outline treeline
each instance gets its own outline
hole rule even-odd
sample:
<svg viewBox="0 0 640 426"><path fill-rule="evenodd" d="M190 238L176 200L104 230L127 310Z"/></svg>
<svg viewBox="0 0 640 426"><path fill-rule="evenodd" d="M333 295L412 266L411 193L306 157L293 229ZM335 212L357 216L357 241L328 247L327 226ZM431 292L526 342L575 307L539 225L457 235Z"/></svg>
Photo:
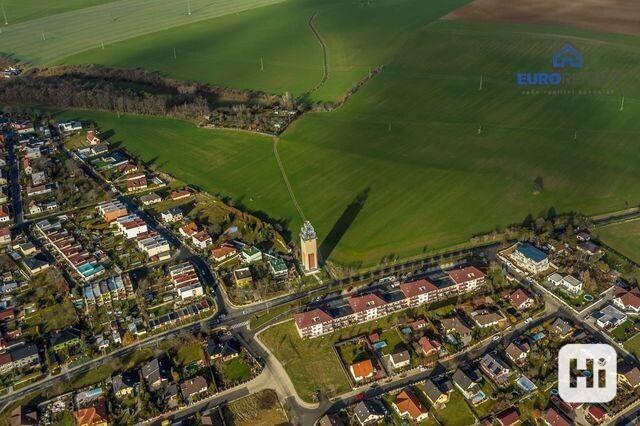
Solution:
<svg viewBox="0 0 640 426"><path fill-rule="evenodd" d="M283 97L248 91L244 91L215 87L206 84L187 82L171 79L152 72L136 69L130 70L109 68L94 66L75 66L40 69L31 69L19 76L0 82L0 103L7 105L37 105L61 108L76 108L105 110L122 113L165 116L195 120L200 120L208 117L220 108L227 108L231 105L247 105L258 106L257 110L270 109L284 103Z"/></svg>

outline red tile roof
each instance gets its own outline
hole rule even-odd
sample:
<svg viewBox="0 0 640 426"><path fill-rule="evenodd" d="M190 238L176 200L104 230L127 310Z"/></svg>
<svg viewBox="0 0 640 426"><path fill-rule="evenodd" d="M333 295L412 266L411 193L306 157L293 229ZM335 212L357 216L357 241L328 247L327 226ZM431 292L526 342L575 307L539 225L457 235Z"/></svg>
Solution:
<svg viewBox="0 0 640 426"><path fill-rule="evenodd" d="M508 426L517 424L520 420L519 415L516 409L512 407L512 408L506 410L497 415L497 419L499 423L503 426Z"/></svg>
<svg viewBox="0 0 640 426"><path fill-rule="evenodd" d="M453 270L448 272L449 276L456 284L461 284L473 280L484 278L485 274L480 271L480 270L473 266L469 266L461 269Z"/></svg>
<svg viewBox="0 0 640 426"><path fill-rule="evenodd" d="M423 294L430 292L436 291L439 289L434 284L424 278L419 280L400 284L400 288L406 298L414 297Z"/></svg>
<svg viewBox="0 0 640 426"><path fill-rule="evenodd" d="M588 411L591 416L598 421L602 421L606 418L607 414L607 413L601 406L597 405L593 405L589 407Z"/></svg>
<svg viewBox="0 0 640 426"><path fill-rule="evenodd" d="M516 307L519 307L528 300L530 299L530 296L527 292L520 288L518 288L515 292L511 294L509 298L512 305Z"/></svg>
<svg viewBox="0 0 640 426"><path fill-rule="evenodd" d="M616 287L615 293L615 297L620 299L622 303L626 306L631 306L636 309L640 308L640 289L635 288L630 291L628 291L620 287Z"/></svg>
<svg viewBox="0 0 640 426"><path fill-rule="evenodd" d="M554 407L550 407L546 412L544 418L547 423L552 426L570 426L571 423L564 415L557 411Z"/></svg>
<svg viewBox="0 0 640 426"><path fill-rule="evenodd" d="M394 404L397 408L400 413L408 413L411 418L414 419L418 418L421 415L428 412L428 411L417 398L410 389L405 389L397 395Z"/></svg>
<svg viewBox="0 0 640 426"><path fill-rule="evenodd" d="M352 310L356 313L361 312L366 310L383 306L387 303L377 295L372 293L361 296L354 296L348 299L348 302Z"/></svg>
<svg viewBox="0 0 640 426"><path fill-rule="evenodd" d="M370 359L368 359L352 364L350 367L355 378L364 378L368 377L372 375L374 371L373 369L373 365Z"/></svg>
<svg viewBox="0 0 640 426"><path fill-rule="evenodd" d="M294 315L294 320L298 328L301 329L317 324L328 322L332 321L332 317L321 309L314 309L302 313L298 313Z"/></svg>

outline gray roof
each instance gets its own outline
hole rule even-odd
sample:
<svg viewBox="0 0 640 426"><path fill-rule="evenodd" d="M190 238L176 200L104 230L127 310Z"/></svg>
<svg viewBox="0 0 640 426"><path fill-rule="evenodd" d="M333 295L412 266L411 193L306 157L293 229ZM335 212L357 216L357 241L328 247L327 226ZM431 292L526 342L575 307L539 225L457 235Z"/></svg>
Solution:
<svg viewBox="0 0 640 426"><path fill-rule="evenodd" d="M360 424L364 424L370 416L386 416L386 411L384 407L380 401L376 399L369 399L360 402L356 405L354 409L354 413L360 423Z"/></svg>
<svg viewBox="0 0 640 426"><path fill-rule="evenodd" d="M463 389L468 389L472 387L475 383L467 374L460 369L457 369L454 373L452 377L453 382Z"/></svg>
<svg viewBox="0 0 640 426"><path fill-rule="evenodd" d="M444 393L440 388L439 386L434 383L431 379L428 379L424 384L423 386L425 394L426 394L430 401L434 402L435 401L443 395Z"/></svg>
<svg viewBox="0 0 640 426"><path fill-rule="evenodd" d="M33 356L38 354L38 349L35 343L28 343L28 344L21 346L11 350L10 354L13 361L19 360Z"/></svg>

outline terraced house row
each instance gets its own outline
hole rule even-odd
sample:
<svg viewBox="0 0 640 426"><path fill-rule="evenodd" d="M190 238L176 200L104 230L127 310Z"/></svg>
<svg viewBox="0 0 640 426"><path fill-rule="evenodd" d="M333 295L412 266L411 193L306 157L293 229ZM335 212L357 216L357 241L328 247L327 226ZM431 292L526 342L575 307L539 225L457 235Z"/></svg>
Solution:
<svg viewBox="0 0 640 426"><path fill-rule="evenodd" d="M473 292L484 284L486 275L475 267L469 266L446 272L432 280L422 279L389 287L384 291L378 291L366 294L353 296L340 303L325 307L312 309L302 313L295 314L294 319L297 330L301 338L314 338L332 332L337 329L374 320L404 309L410 308L450 298L462 294Z"/></svg>
<svg viewBox="0 0 640 426"><path fill-rule="evenodd" d="M90 281L100 276L105 273L105 268L97 261L95 256L87 251L75 238L68 230L64 228L59 220L50 221L46 219L37 223L36 227L49 244L55 249L81 278L85 281Z"/></svg>

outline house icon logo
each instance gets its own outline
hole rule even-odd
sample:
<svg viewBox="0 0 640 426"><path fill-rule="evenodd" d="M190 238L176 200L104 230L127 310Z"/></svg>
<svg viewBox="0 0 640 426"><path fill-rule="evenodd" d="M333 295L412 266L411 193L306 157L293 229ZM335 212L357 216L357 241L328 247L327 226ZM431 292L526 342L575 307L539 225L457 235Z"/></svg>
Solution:
<svg viewBox="0 0 640 426"><path fill-rule="evenodd" d="M570 43L566 42L552 57L553 67L556 68L563 68L567 67L576 68L581 68L583 65L583 58L579 51Z"/></svg>

